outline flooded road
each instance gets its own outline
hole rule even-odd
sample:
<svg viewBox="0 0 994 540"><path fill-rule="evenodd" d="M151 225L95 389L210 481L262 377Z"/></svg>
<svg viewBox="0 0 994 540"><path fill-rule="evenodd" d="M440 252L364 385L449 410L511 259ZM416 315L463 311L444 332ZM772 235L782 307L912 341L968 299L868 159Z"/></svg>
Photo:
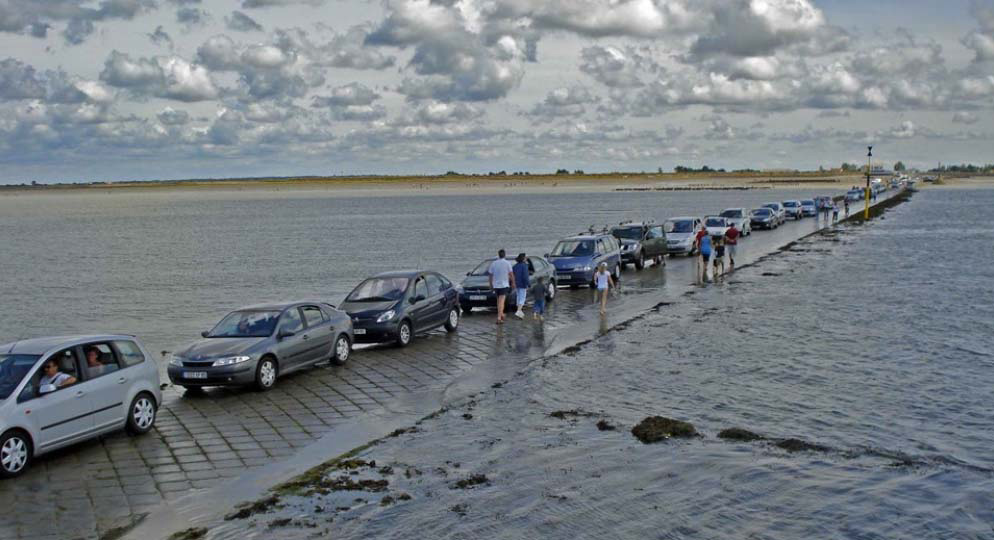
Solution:
<svg viewBox="0 0 994 540"><path fill-rule="evenodd" d="M611 298L608 318L599 318L590 290L561 290L544 325L514 320L502 328L494 328L492 312L465 317L457 334L438 332L417 340L411 348L374 347L360 350L345 367L323 366L283 379L274 391L264 394L243 390L212 390L201 396L186 396L169 387L155 430L146 437L132 438L118 434L70 448L43 458L24 477L0 485L0 502L10 507L28 507L56 517L40 523L33 512L15 512L0 522L0 536L15 538L96 538L129 525L146 514L159 515L164 501L190 516L205 518L271 485L275 478L287 478L335 455L403 426L446 404L461 400L475 388L510 378L550 354L569 350L658 305L675 303L695 288L695 259L669 258L667 267L624 272L620 293ZM102 294L106 289L76 290L64 298L69 304L90 302L99 307L92 318L71 318L56 304L38 305L38 311L83 332L98 320L102 325L121 320L158 340L167 335L178 335L207 308L193 301L187 318L185 312L141 315L150 307L124 301L121 282L107 283L113 294ZM757 232L740 246L740 267L758 260L786 244L825 225L817 220L809 219L769 232ZM696 210L672 204L684 214L703 214L714 208L736 205L725 197L746 195L762 202L778 192L692 193ZM177 294L174 299L146 282L140 286L154 297L154 306L190 301L194 290L180 293L177 285L165 288ZM584 194L574 204L622 204L609 193L590 199ZM64 275L44 279L84 280L93 278L68 266ZM611 218L620 220L629 210L618 210ZM342 266L332 265L327 272L338 275ZM382 261L366 261L373 268L383 268ZM128 275L139 281L151 278L137 273ZM651 206L652 200L623 203ZM522 199L510 195L505 200L509 205ZM225 264L225 260L214 258L212 264ZM719 288L735 282L729 277ZM243 280L254 280L241 270Z"/></svg>
<svg viewBox="0 0 994 540"><path fill-rule="evenodd" d="M278 502L213 527L206 538L525 538L994 538L994 471L991 390L994 386L994 341L990 334L994 288L984 277L988 265L964 266L944 255L947 244L934 225L942 220L974 245L994 245L994 229L979 218L994 201L994 191L929 191L866 226L854 226L811 237L732 275L575 349L521 369L507 380L455 402L442 414L361 452L315 479L278 490ZM692 422L701 436L643 445L629 431L651 414ZM725 440L717 434L734 427L748 429L768 440Z"/></svg>

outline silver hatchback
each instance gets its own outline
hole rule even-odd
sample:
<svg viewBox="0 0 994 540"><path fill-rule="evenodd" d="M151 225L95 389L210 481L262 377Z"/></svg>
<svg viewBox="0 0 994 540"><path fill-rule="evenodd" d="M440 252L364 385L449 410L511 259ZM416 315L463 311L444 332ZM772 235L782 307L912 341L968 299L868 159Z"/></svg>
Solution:
<svg viewBox="0 0 994 540"><path fill-rule="evenodd" d="M29 339L0 346L0 477L12 477L21 474L37 456L123 427L133 434L144 434L153 428L161 396L158 367L141 343L134 336L116 335L91 335Z"/></svg>

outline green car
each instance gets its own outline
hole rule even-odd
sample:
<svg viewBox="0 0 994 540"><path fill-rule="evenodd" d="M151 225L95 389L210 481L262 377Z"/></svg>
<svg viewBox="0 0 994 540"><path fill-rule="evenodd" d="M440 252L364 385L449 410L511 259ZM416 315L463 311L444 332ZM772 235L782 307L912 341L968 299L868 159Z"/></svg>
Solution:
<svg viewBox="0 0 994 540"><path fill-rule="evenodd" d="M621 243L621 268L623 269L630 263L634 265L637 270L642 270L645 266L647 261L653 261L657 264L665 265L665 256L668 251L666 234L662 225L651 222L624 222L611 229L611 234Z"/></svg>

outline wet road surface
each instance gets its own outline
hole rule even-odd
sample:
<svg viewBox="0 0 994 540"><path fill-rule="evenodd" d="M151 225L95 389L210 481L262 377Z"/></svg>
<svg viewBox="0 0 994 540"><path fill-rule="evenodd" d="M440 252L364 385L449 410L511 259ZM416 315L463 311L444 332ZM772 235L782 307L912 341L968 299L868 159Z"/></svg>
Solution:
<svg viewBox="0 0 994 540"><path fill-rule="evenodd" d="M248 390L214 389L201 394L183 395L181 389L167 387L155 429L144 437L130 437L121 432L41 457L23 477L0 483L0 505L11 510L0 519L0 538L25 539L101 538L170 502L221 486L266 467L292 459L306 448L320 456L314 442L361 417L384 419L405 414L410 397L428 393L442 402L479 379L494 380L533 361L584 342L662 303L673 302L700 284L697 258L667 257L665 266L623 271L620 290L609 298L608 315L600 318L592 290L563 288L549 306L544 326L531 320L529 310L525 321L509 317L508 325L496 326L494 312L478 311L463 318L457 333L438 331L420 337L406 349L383 346L359 348L345 367L324 365L280 379L275 389L264 394ZM774 231L757 231L740 242L737 262L741 268L826 225L822 217L790 222ZM212 510L222 512L239 500L230 500Z"/></svg>

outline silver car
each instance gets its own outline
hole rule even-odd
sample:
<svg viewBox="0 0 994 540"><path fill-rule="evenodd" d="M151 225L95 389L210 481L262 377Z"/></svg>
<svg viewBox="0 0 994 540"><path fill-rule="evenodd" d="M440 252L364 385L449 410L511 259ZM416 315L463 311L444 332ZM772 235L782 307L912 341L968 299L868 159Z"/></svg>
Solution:
<svg viewBox="0 0 994 540"><path fill-rule="evenodd" d="M201 333L203 338L174 353L169 362L167 372L171 383L186 388L198 388L208 386L233 386L252 385L263 391L272 388L278 376L311 366L324 360L341 365L349 359L354 341L352 321L346 313L327 303L304 301L259 305L242 308L228 314L212 330Z"/></svg>
<svg viewBox="0 0 994 540"><path fill-rule="evenodd" d="M136 337L121 335L93 335L87 336L52 337L24 340L0 346L0 477L12 477L21 474L36 456L122 428L134 434L144 434L153 427L161 397L158 369L155 362Z"/></svg>
<svg viewBox="0 0 994 540"><path fill-rule="evenodd" d="M700 218L692 217L674 217L664 221L664 229L667 238L668 250L669 254L681 254L692 255L696 249L695 241L697 233L704 227L703 222Z"/></svg>

